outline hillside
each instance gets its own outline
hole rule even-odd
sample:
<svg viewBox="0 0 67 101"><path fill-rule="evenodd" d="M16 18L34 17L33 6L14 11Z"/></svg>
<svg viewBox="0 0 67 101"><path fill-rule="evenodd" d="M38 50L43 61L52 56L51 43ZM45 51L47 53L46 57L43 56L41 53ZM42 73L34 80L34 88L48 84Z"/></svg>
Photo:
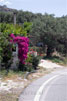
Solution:
<svg viewBox="0 0 67 101"><path fill-rule="evenodd" d="M0 12L13 12L15 10L17 9L13 9L9 8L5 5L1 6L0 4Z"/></svg>

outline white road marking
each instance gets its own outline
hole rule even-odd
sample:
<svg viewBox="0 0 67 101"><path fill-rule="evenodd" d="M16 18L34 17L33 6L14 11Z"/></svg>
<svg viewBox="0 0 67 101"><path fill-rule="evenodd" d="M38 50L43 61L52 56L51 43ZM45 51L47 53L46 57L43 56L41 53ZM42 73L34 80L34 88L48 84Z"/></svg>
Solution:
<svg viewBox="0 0 67 101"><path fill-rule="evenodd" d="M46 85L52 80L56 78L61 75L62 74L66 74L67 76L67 72L63 73L59 73L60 75L56 75L44 82L41 86L37 92L35 96L34 101L39 101L43 90Z"/></svg>

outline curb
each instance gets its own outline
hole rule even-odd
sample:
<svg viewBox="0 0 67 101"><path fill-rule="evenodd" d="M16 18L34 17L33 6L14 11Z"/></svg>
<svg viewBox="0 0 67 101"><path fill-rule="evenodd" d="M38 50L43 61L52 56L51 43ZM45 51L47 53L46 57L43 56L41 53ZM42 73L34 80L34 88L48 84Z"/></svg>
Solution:
<svg viewBox="0 0 67 101"><path fill-rule="evenodd" d="M37 71L38 70L34 70L30 72L26 72L25 76L24 74L24 79L27 79L28 75L33 74L31 73L36 73Z"/></svg>

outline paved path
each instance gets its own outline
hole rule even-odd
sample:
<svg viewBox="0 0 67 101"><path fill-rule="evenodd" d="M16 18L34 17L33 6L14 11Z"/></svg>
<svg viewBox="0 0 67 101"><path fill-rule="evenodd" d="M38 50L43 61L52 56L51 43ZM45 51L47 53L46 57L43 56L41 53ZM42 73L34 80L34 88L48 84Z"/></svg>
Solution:
<svg viewBox="0 0 67 101"><path fill-rule="evenodd" d="M44 76L41 78L35 81L26 88L22 93L19 98L19 101L67 101L67 69L63 69L55 72L52 72L51 74Z"/></svg>

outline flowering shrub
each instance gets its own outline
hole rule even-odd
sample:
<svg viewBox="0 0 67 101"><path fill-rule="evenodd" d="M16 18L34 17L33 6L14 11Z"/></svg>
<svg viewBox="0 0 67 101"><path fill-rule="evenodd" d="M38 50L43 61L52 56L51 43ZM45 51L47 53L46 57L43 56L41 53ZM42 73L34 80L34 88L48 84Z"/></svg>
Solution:
<svg viewBox="0 0 67 101"><path fill-rule="evenodd" d="M14 34L11 34L10 37L13 38L9 41L11 42L19 44L18 45L18 57L21 63L24 64L25 64L25 60L27 59L27 54L28 50L29 40L27 37L16 36L16 38Z"/></svg>
<svg viewBox="0 0 67 101"><path fill-rule="evenodd" d="M31 61L33 69L35 69L36 71L39 61L39 57L37 56L39 56L36 50L30 49L29 53L28 54L30 55L32 62Z"/></svg>

